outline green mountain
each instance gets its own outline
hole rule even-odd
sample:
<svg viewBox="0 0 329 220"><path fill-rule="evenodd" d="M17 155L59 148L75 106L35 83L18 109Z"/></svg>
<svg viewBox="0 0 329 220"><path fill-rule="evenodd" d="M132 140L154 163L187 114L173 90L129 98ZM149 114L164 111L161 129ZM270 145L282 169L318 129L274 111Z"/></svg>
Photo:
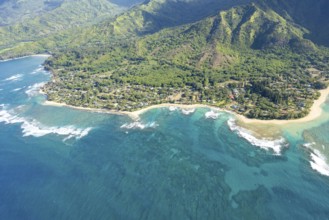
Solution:
<svg viewBox="0 0 329 220"><path fill-rule="evenodd" d="M89 4L101 10L98 13L102 13L105 7L113 11L108 12L114 14L113 9L116 8L128 8L133 6L142 2L142 0L115 0L97 1L93 1L61 0L35 0L31 1L25 0L0 0L0 26L4 26L14 24L28 19L32 19L46 14L55 10L57 10L58 15L63 15L70 20L75 19L66 15L65 11L70 9L72 13L72 7L75 6L78 14L80 9L87 6L84 11L87 12L91 9L88 5ZM80 1L81 5L77 5ZM54 11L53 15L57 14ZM44 18L47 19L48 15ZM94 13L97 12L93 10ZM63 14L58 14L60 13L65 13Z"/></svg>
<svg viewBox="0 0 329 220"><path fill-rule="evenodd" d="M0 8L1 20L4 21L3 25L0 29L0 49L6 49L19 44L25 44L28 42L33 42L63 31L72 29L73 28L90 26L104 20L112 18L116 15L119 14L128 9L129 4L125 4L128 6L119 6L107 0L50 0L52 1L39 0L37 1L3 1ZM134 1L135 3L139 1Z"/></svg>
<svg viewBox="0 0 329 220"><path fill-rule="evenodd" d="M288 0L267 0L269 1L260 2L275 11L282 16L291 21L309 30L309 33L305 37L313 41L318 44L322 45L329 46L329 18L328 14L329 8L329 2L325 0L319 0L315 1L309 0L301 0L303 1L295 0L286 1Z"/></svg>
<svg viewBox="0 0 329 220"><path fill-rule="evenodd" d="M166 102L186 103L201 103L228 108L250 117L265 118L294 118L306 115L313 101L318 95L317 90L326 86L329 70L329 49L320 45L327 45L326 31L321 31L317 22L325 27L327 16L322 12L329 4L322 0L312 3L308 0L292 1L280 0L148 0L110 19L103 19L91 26L69 29L55 34L1 51L3 57L36 52L50 51L53 55L45 64L54 74L54 79L44 88L50 100L67 103L71 105L122 110L132 110L154 104Z"/></svg>
<svg viewBox="0 0 329 220"><path fill-rule="evenodd" d="M62 4L64 0L47 0L49 1L41 0L26 1L22 0L1 0L0 3L0 26L3 26L13 24L20 21L33 18L39 15L41 15L58 7Z"/></svg>
<svg viewBox="0 0 329 220"><path fill-rule="evenodd" d="M115 21L111 23L109 28L113 28L114 34L121 34L134 33L141 35L153 33L167 27L173 27L198 21L204 18L215 14L220 10L224 10L232 7L233 6L250 2L250 0L202 0L204 1L196 0L180 0L176 1L172 0L150 0L148 1L138 7L134 8L126 13L118 17Z"/></svg>

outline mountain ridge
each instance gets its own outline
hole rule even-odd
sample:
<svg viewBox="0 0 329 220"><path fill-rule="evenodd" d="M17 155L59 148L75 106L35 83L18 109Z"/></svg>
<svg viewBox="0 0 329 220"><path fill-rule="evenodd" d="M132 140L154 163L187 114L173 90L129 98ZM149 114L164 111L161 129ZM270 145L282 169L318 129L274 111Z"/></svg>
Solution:
<svg viewBox="0 0 329 220"><path fill-rule="evenodd" d="M36 13L31 13L31 16L21 20L18 17L18 22L8 25L0 26L0 48L7 48L20 44L18 43L34 42L38 40L60 32L79 27L89 26L100 22L104 20L110 19L128 9L125 5L125 7L114 4L107 0L97 0L93 1L87 0L66 0L54 1L56 0L48 1L41 0L34 3L39 7L41 7L40 14ZM57 3L56 7L48 10L43 9L43 6L48 2ZM135 3L140 2L140 0L136 0ZM32 10L34 4L31 4Z"/></svg>

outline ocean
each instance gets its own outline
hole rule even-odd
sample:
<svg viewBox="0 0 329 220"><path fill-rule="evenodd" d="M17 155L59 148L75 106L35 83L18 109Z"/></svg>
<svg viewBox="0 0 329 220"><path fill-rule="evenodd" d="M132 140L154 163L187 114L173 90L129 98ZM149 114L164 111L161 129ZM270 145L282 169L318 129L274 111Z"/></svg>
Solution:
<svg viewBox="0 0 329 220"><path fill-rule="evenodd" d="M232 114L214 109L200 108L190 111L173 107L153 109L146 112L136 121L124 116L84 111L63 107L43 105L46 97L39 92L41 86L51 78L50 74L43 69L42 64L46 58L41 56L32 56L0 63L0 219L8 220L85 219L217 219L329 219L329 102L323 104L324 112L321 118L305 124L293 124L282 127L275 139L267 140L254 134L250 131L237 125Z"/></svg>

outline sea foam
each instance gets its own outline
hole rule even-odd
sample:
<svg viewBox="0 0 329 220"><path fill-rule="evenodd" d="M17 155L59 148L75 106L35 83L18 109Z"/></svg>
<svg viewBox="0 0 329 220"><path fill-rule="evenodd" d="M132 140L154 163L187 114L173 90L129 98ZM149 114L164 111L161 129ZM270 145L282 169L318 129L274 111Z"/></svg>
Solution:
<svg viewBox="0 0 329 220"><path fill-rule="evenodd" d="M40 74L48 75L49 74L48 70L47 72L41 64L39 67L29 74L33 75Z"/></svg>
<svg viewBox="0 0 329 220"><path fill-rule="evenodd" d="M79 139L87 135L92 128L76 128L76 127L72 125L66 126L46 126L34 119L29 119L15 115L9 111L4 109L0 110L0 122L2 122L8 124L14 124L18 123L21 124L21 127L24 138L28 136L41 137L49 134L53 134L63 136L67 136L64 140L70 139L72 138ZM1 107L4 108L4 106Z"/></svg>
<svg viewBox="0 0 329 220"><path fill-rule="evenodd" d="M195 112L195 109L193 108L191 109L181 109L182 114L187 115L189 115Z"/></svg>
<svg viewBox="0 0 329 220"><path fill-rule="evenodd" d="M31 73L32 75L35 74L42 72L44 69L42 66L40 66L32 72Z"/></svg>
<svg viewBox="0 0 329 220"><path fill-rule="evenodd" d="M278 139L273 140L264 138L258 138L253 135L252 132L244 128L237 126L234 119L232 118L227 121L229 127L231 131L235 132L241 137L245 139L253 145L261 148L267 150L273 150L275 154L276 155L280 155L283 147L287 147L288 146L284 138L282 137Z"/></svg>
<svg viewBox="0 0 329 220"><path fill-rule="evenodd" d="M205 117L208 119L217 119L219 117L220 113L213 110L210 111L205 113Z"/></svg>
<svg viewBox="0 0 329 220"><path fill-rule="evenodd" d="M37 83L31 86L29 86L25 92L29 97L32 97L38 95L40 93L40 89L47 83L43 82L41 83Z"/></svg>
<svg viewBox="0 0 329 220"><path fill-rule="evenodd" d="M17 81L22 80L20 79L24 76L21 74L16 74L16 75L9 77L3 80L4 81Z"/></svg>
<svg viewBox="0 0 329 220"><path fill-rule="evenodd" d="M317 143L314 142L312 143L307 143L303 145L305 147L311 150L311 153L310 158L311 156L310 164L312 169L318 172L323 175L329 176L329 167L328 162L326 158L319 150L311 148Z"/></svg>
<svg viewBox="0 0 329 220"><path fill-rule="evenodd" d="M170 112L175 111L179 108L174 106L169 106L169 111L172 111Z"/></svg>
<svg viewBox="0 0 329 220"><path fill-rule="evenodd" d="M125 129L138 129L143 130L147 128L155 128L159 126L156 122L143 123L139 121L137 121L130 123L126 123L121 126L120 128Z"/></svg>
<svg viewBox="0 0 329 220"><path fill-rule="evenodd" d="M312 169L316 170L318 172L323 175L329 176L329 166L327 162L327 160L319 151L315 149L315 151L314 149L312 154L311 152L311 160L310 162Z"/></svg>
<svg viewBox="0 0 329 220"><path fill-rule="evenodd" d="M16 92L22 90L24 88L15 88L17 89L13 89L12 92Z"/></svg>

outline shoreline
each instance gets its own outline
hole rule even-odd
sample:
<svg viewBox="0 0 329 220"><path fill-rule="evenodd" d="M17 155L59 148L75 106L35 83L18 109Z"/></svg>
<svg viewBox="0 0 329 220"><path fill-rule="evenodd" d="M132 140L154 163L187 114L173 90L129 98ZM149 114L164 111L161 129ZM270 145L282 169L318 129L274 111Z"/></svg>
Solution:
<svg viewBox="0 0 329 220"><path fill-rule="evenodd" d="M52 55L48 54L37 54L33 55L28 55L19 57L13 58L2 60L0 60L0 62L5 62L10 61L17 60L29 57L49 57Z"/></svg>
<svg viewBox="0 0 329 220"><path fill-rule="evenodd" d="M49 106L61 107L65 107L73 109L81 110L86 111L100 113L105 113L117 115L126 115L131 117L132 118L138 118L133 114L129 114L134 112L115 111L113 110L99 109L95 108L81 107L69 105L64 103L60 103L52 101L49 101L47 100L43 102L42 105ZM43 92L40 92L40 94L47 95Z"/></svg>
<svg viewBox="0 0 329 220"><path fill-rule="evenodd" d="M131 112L125 111L121 111L102 109L84 107L80 107L68 105L64 103L59 103L52 101L47 100L42 104L44 105L62 107L66 107L74 109L88 111L92 112L105 113L117 115L125 115L129 117L134 120L139 120L140 116L141 115L146 112L153 109L162 108L176 107L182 109L205 108L215 109L219 111L227 112L235 116L238 121L245 124L276 125L283 125L297 123L302 123L309 122L321 116L323 109L322 111L321 105L326 101L329 94L329 86L328 88L320 91L320 97L316 100L314 102L312 106L308 115L302 118L297 119L285 120L281 120L275 119L271 120L251 119L237 113L224 109L203 104L180 104L166 103L155 105L149 106L142 109ZM43 96L45 94L42 92Z"/></svg>
<svg viewBox="0 0 329 220"><path fill-rule="evenodd" d="M229 111L202 104L190 104L192 105L184 104L180 104L164 103L156 105L149 106L142 109L131 112L125 111L119 111L103 109L92 108L84 107L79 107L51 101L46 100L42 105L49 106L62 107L66 107L74 109L92 112L101 113L105 113L117 115L123 115L128 116L132 119L135 120L139 120L141 115L146 112L153 109L163 108L176 107L182 109L206 108L217 109L220 111L224 111L229 112Z"/></svg>
<svg viewBox="0 0 329 220"><path fill-rule="evenodd" d="M284 125L298 123L304 123L309 122L316 119L320 117L323 111L322 107L321 109L322 104L326 102L327 98L329 95L329 87L325 88L327 89L319 90L320 94L320 97L316 100L314 101L309 113L309 114L302 118L297 119L285 120L281 120L275 119L271 120L251 119L248 118L242 115L236 114L238 113L233 113L239 121L245 124L259 124Z"/></svg>
<svg viewBox="0 0 329 220"><path fill-rule="evenodd" d="M314 100L313 104L310 110L309 114L302 118L296 119L287 119L283 120L275 119L268 120L258 119L251 119L232 111L225 109L208 105L202 104L183 104L165 103L149 106L132 112L102 109L83 107L74 106L63 103L58 103L53 101L49 101L46 99L43 105L65 107L81 110L93 112L114 114L117 115L124 115L128 116L134 120L139 120L139 116L144 113L150 110L158 108L163 108L176 107L182 109L204 108L208 108L229 113L235 116L236 120L241 123L248 125L252 124L267 125L284 125L298 123L302 123L309 122L321 116L323 110L321 107L322 104L326 102L327 98L329 95L329 85L326 89L320 90L320 97L316 100ZM2 62L20 59L28 57L50 57L50 54L37 54L33 55L29 55L10 59L6 60L0 60ZM46 95L40 88L40 94L47 96Z"/></svg>

